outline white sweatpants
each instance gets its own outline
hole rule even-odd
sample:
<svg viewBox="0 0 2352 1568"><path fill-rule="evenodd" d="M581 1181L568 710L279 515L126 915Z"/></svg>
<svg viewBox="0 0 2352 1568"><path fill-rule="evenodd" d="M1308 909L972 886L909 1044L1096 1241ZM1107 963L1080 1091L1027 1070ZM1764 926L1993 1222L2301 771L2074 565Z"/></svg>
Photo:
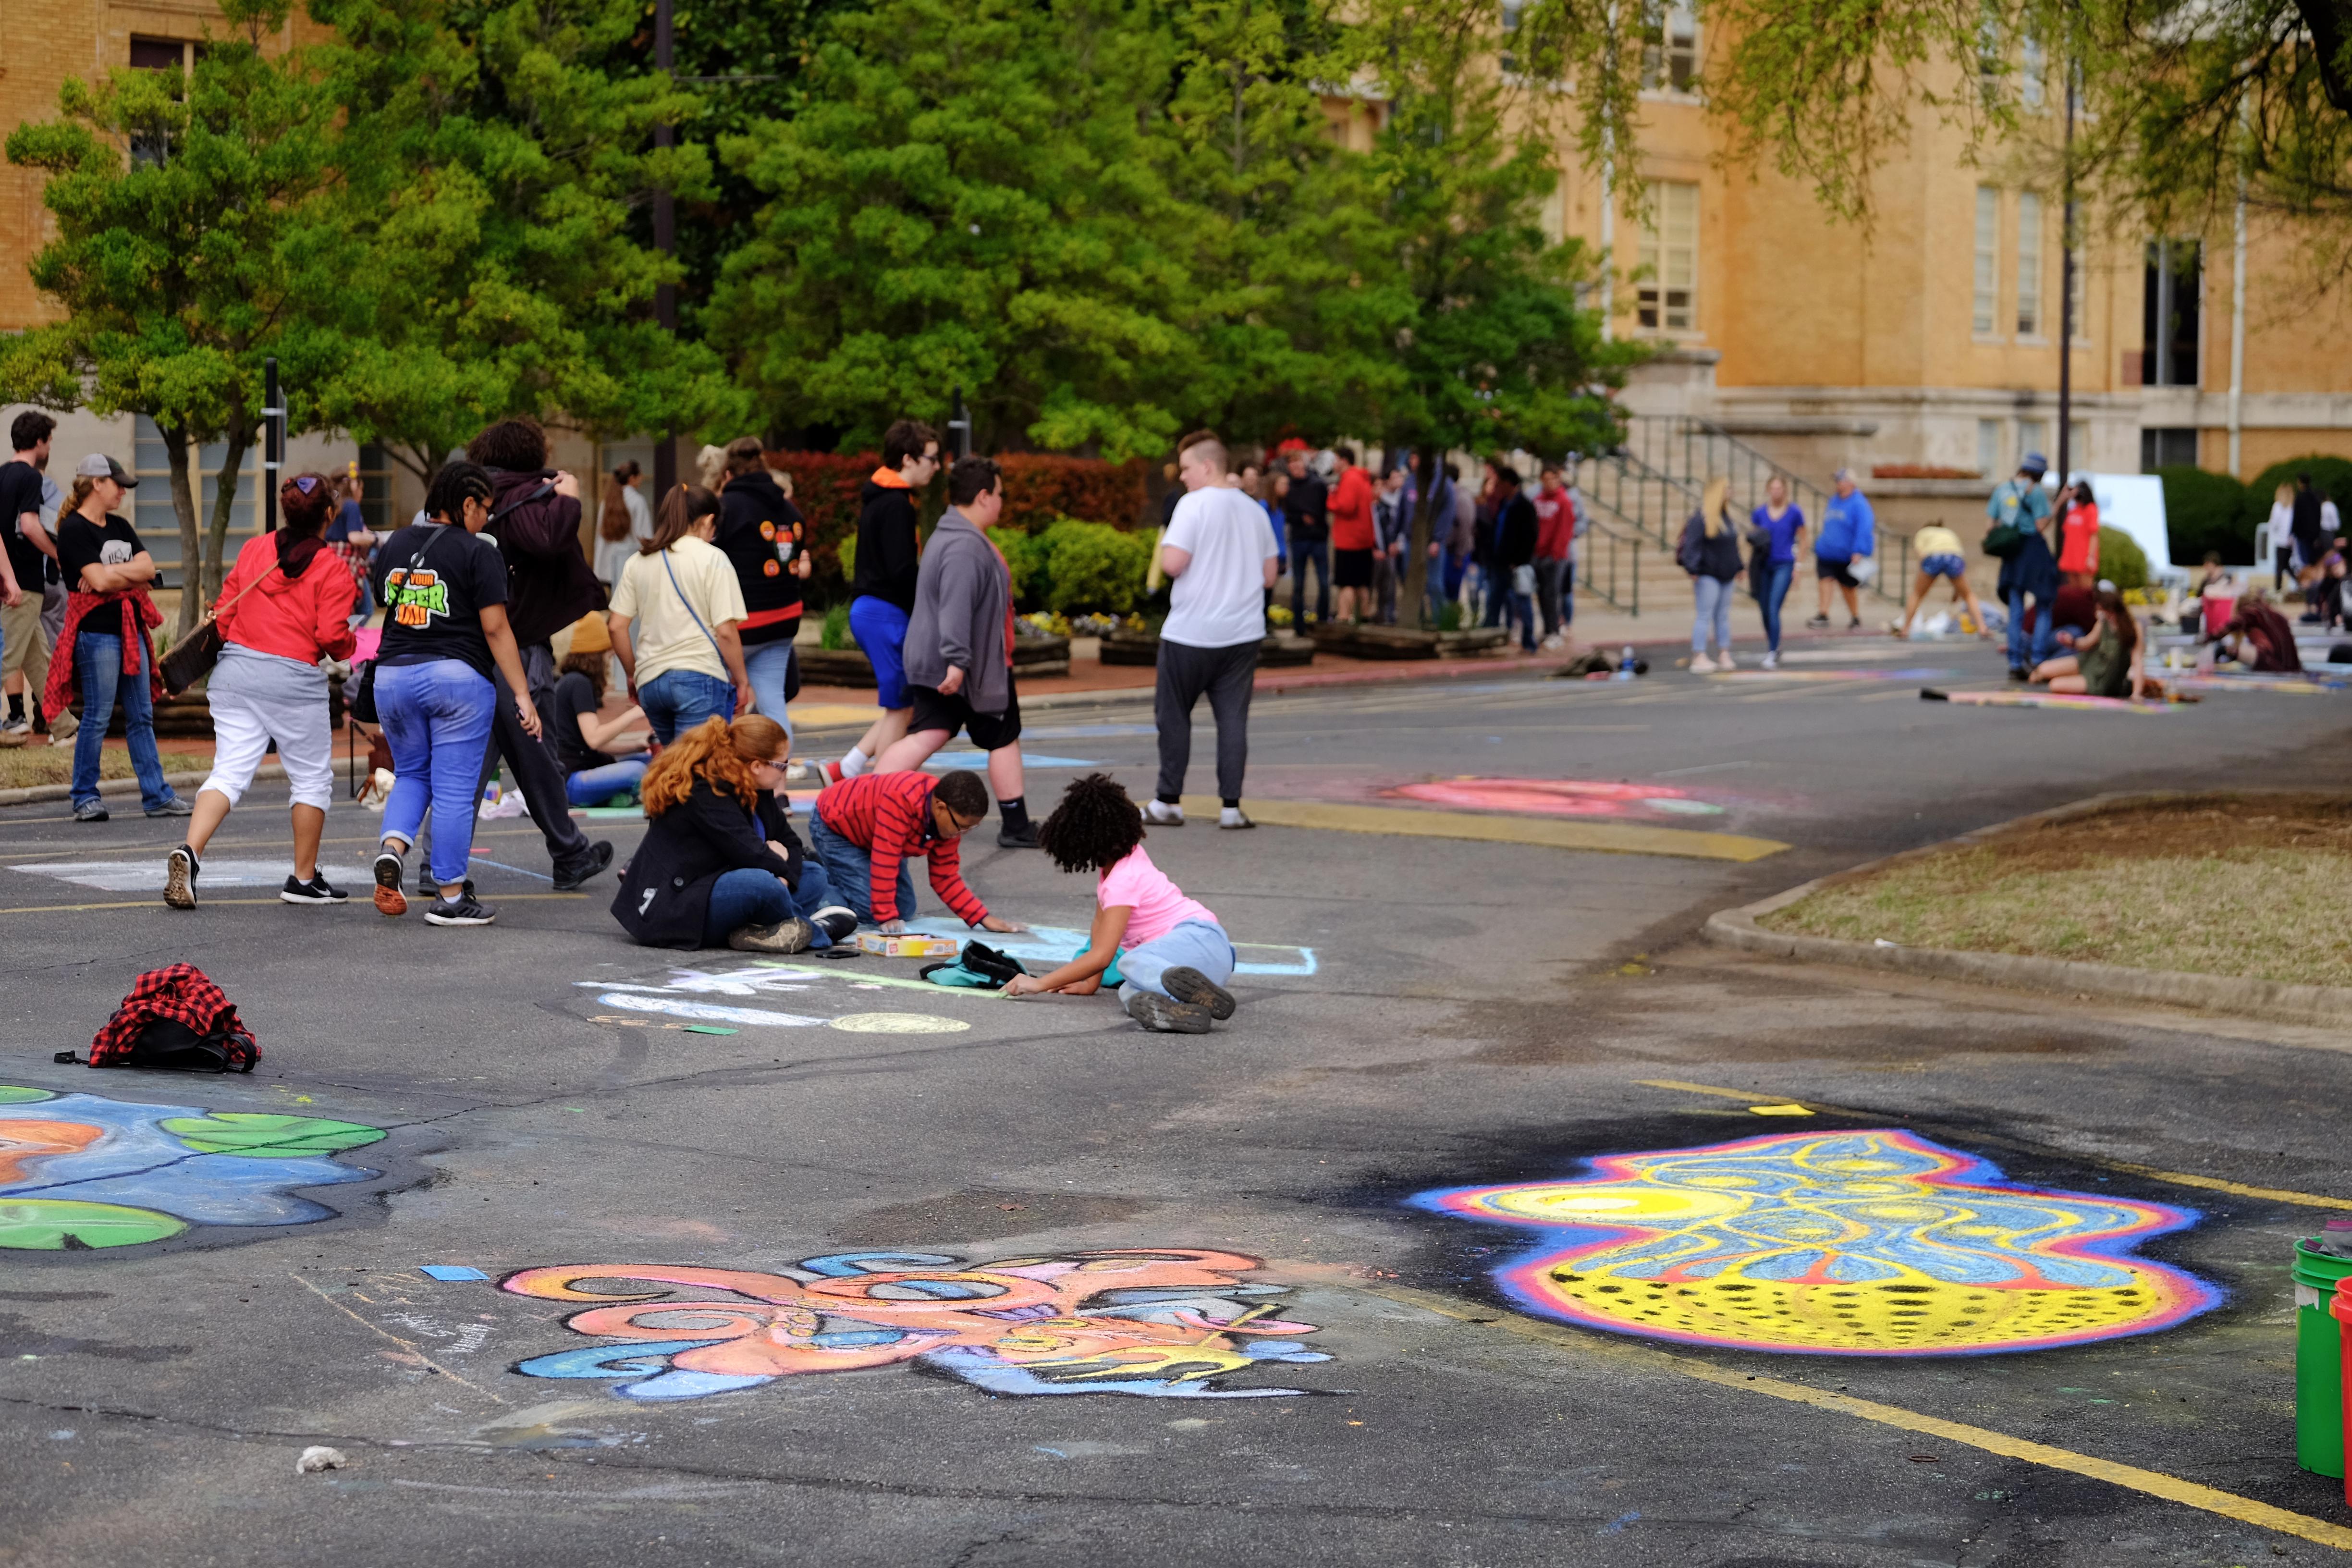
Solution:
<svg viewBox="0 0 2352 1568"><path fill-rule="evenodd" d="M214 768L199 788L220 794L235 807L251 783L271 741L275 741L289 780L292 804L329 809L333 796L332 739L327 706L323 701L278 702L242 694L216 693L208 698L216 742Z"/></svg>

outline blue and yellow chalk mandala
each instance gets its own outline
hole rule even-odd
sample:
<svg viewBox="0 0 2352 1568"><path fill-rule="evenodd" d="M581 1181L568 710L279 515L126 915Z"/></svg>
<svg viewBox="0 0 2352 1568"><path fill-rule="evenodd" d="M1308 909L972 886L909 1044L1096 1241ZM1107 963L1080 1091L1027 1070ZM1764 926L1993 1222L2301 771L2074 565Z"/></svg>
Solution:
<svg viewBox="0 0 2352 1568"><path fill-rule="evenodd" d="M2010 1184L1992 1164L1899 1130L1765 1136L1709 1146L1595 1157L1583 1178L1433 1191L1411 1201L1438 1213L1541 1228L1538 1249L1495 1270L1497 1283L1526 1310L1574 1323L1659 1339L1759 1351L1861 1355L1974 1355L2080 1344L2169 1328L2220 1305L2221 1290L2185 1271L2130 1255L2139 1242L2194 1224L2197 1211L2120 1198L2050 1191Z"/></svg>

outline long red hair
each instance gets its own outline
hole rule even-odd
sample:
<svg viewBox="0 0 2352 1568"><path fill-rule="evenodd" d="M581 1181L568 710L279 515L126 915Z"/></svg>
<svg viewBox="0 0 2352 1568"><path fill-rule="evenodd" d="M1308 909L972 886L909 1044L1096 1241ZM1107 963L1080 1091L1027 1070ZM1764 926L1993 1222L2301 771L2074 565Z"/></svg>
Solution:
<svg viewBox="0 0 2352 1568"><path fill-rule="evenodd" d="M754 762L775 762L785 751L788 737L782 724L767 715L752 713L728 721L715 716L677 737L650 765L640 785L644 808L649 820L687 800L698 776L705 779L720 794L733 794L748 812L755 808L760 791L750 769Z"/></svg>

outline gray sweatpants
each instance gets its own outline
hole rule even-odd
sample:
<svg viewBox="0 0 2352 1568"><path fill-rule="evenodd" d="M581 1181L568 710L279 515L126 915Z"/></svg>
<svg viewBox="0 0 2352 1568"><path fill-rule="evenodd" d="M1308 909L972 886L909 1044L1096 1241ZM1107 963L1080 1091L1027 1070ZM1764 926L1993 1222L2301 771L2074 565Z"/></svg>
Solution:
<svg viewBox="0 0 2352 1568"><path fill-rule="evenodd" d="M1155 710L1160 763L1157 794L1160 800L1172 805L1180 801L1190 759L1192 713L1202 695L1208 695L1217 730L1217 777L1220 796L1226 805L1239 805L1247 755L1247 721L1260 644L1255 641L1217 648L1201 648L1162 639L1159 648Z"/></svg>

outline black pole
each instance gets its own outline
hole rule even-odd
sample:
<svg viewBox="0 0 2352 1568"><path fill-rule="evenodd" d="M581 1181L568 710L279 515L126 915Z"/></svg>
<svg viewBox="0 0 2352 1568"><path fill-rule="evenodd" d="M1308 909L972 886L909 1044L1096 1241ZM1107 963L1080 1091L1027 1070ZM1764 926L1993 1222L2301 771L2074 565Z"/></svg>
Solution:
<svg viewBox="0 0 2352 1568"><path fill-rule="evenodd" d="M2075 112L2074 77L2071 63L2067 66L2062 208L2062 318L2058 415L2058 471L2061 489L2071 483L2073 476L2071 443L2071 350L2074 329L2073 288L2074 273L2074 187L2072 156Z"/></svg>
<svg viewBox="0 0 2352 1568"><path fill-rule="evenodd" d="M274 356L265 359L265 407L263 411L263 470L264 532L274 532L278 525L278 502L284 453L285 412L280 395L278 362Z"/></svg>
<svg viewBox="0 0 2352 1568"><path fill-rule="evenodd" d="M656 507L677 482L676 433L665 422L656 438L652 474ZM664 186L654 192L653 223L655 245L666 258L676 256L675 208L672 194ZM656 0L655 61L657 71L667 77L674 65L674 30L672 0ZM677 302L676 284L666 281L657 285L656 301L656 320L666 331L675 334L677 325ZM664 121L655 127L655 145L660 149L675 145L675 128Z"/></svg>
<svg viewBox="0 0 2352 1568"><path fill-rule="evenodd" d="M960 384L953 388L951 399L952 414L949 425L951 444L958 458L970 457L972 451L971 425L971 416L962 398Z"/></svg>

